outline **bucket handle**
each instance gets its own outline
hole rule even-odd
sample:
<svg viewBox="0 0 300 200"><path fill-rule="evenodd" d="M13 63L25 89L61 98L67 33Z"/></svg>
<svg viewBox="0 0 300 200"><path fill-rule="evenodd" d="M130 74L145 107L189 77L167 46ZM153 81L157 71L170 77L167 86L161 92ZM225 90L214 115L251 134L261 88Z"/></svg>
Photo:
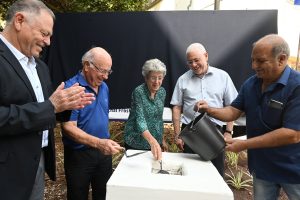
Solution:
<svg viewBox="0 0 300 200"><path fill-rule="evenodd" d="M199 110L199 107L198 110L194 112L194 116L190 127L192 129L194 125L195 121L195 119L196 119L198 115L197 114Z"/></svg>

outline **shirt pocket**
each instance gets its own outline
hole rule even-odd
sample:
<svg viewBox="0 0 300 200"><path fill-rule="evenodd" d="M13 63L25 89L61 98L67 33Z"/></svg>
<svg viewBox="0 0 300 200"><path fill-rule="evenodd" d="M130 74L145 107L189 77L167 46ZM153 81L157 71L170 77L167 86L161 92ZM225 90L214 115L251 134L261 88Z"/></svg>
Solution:
<svg viewBox="0 0 300 200"><path fill-rule="evenodd" d="M282 122L283 108L282 106L276 106L269 104L268 104L264 110L263 115L263 120L267 125L269 127L272 129L276 129L281 127L282 126Z"/></svg>

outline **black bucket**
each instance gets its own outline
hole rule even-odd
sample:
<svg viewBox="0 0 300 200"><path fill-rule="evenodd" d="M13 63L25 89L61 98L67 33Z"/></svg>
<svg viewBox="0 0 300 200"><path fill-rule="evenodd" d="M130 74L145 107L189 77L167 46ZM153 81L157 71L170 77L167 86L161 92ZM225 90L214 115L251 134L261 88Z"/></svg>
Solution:
<svg viewBox="0 0 300 200"><path fill-rule="evenodd" d="M203 113L198 116L191 122L181 131L180 136L184 142L186 144L196 153L201 157L201 159L206 161L211 160L217 157L217 155L224 151L225 143L223 135L213 122L207 117L206 113Z"/></svg>

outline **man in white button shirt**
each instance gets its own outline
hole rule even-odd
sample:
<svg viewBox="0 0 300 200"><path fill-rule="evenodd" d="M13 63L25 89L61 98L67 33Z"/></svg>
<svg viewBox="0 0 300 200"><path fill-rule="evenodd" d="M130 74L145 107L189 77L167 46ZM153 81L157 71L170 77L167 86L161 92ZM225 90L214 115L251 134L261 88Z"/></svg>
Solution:
<svg viewBox="0 0 300 200"><path fill-rule="evenodd" d="M7 24L0 36L0 189L0 198L5 200L38 199L43 199L44 195L44 172L46 171L51 179L55 181L55 157L53 129L56 123L56 114L65 110L79 109L91 103L94 99L93 94L86 94L83 87L76 85L65 90L63 82L53 93L48 68L38 57L43 47L50 45L50 41L54 20L54 13L44 5L41 1L35 0L18 0L9 8L6 19Z"/></svg>
<svg viewBox="0 0 300 200"><path fill-rule="evenodd" d="M208 54L204 46L199 43L193 43L187 48L186 52L187 64L190 69L180 77L177 81L170 104L173 104L172 113L172 119L174 127L175 141L178 147L186 153L194 153L178 136L180 132L180 124L182 123L181 129L182 129L193 120L195 111L193 110L196 103L200 100L206 100L212 107L223 107L230 104L238 94L233 83L228 73L220 69L208 65ZM211 161L222 176L224 175L224 152ZM233 129L233 122L228 122L226 125L226 129L224 133L224 137L230 137ZM222 128L225 123L216 119L211 118L218 128L222 129Z"/></svg>

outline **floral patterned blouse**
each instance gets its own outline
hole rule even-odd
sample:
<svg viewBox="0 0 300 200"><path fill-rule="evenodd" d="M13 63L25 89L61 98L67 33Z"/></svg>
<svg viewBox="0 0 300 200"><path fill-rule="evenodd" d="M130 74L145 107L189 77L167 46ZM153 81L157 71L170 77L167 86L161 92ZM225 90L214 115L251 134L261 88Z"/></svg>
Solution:
<svg viewBox="0 0 300 200"><path fill-rule="evenodd" d="M160 87L156 94L154 99L150 99L150 91L145 83L135 88L132 94L131 99L131 105L130 114L124 130L124 140L126 144L136 149L149 150L151 149L146 139L141 134L146 130L148 130L161 146L162 145L163 127L163 112L166 93L165 89L162 87Z"/></svg>

